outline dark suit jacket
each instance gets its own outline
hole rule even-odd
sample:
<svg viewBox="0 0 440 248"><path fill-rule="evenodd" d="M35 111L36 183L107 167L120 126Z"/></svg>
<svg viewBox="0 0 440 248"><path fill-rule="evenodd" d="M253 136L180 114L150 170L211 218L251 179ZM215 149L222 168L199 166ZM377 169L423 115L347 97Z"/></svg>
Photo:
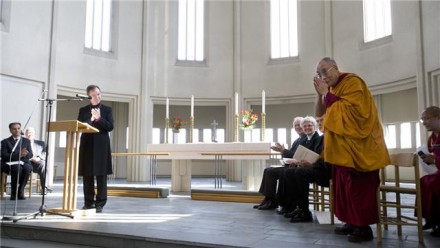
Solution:
<svg viewBox="0 0 440 248"><path fill-rule="evenodd" d="M307 135L303 134L295 140L292 144L291 148L289 150L285 149L282 153L282 157L285 158L292 158L296 151L296 150L303 140L304 138L305 140L306 136Z"/></svg>
<svg viewBox="0 0 440 248"><path fill-rule="evenodd" d="M1 159L2 171L9 173L9 166L5 163L12 161L18 161L20 152L20 149L26 149L30 152L25 156L20 158L20 160L26 163L29 163L29 159L33 157L33 155L30 142L27 138L22 137L14 151L15 152L12 152L13 148L14 147L16 142L12 136L1 141Z"/></svg>
<svg viewBox="0 0 440 248"><path fill-rule="evenodd" d="M83 133L81 136L79 152L79 160L78 175L83 176L102 176L112 174L112 165L109 132L113 130L113 116L111 107L100 104L100 110L101 118L97 121L91 122L91 105L84 106L79 110L78 121L85 122L98 129L99 133Z"/></svg>

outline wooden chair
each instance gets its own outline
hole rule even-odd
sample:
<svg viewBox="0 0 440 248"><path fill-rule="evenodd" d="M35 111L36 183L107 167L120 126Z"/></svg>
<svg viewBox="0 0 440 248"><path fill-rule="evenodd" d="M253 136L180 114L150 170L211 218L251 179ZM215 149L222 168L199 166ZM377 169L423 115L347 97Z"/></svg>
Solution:
<svg viewBox="0 0 440 248"><path fill-rule="evenodd" d="M328 209L330 213L330 218L331 224L334 224L333 200L333 189L332 180L330 180L330 184L328 188L327 187L319 186L319 185L315 183L311 184L311 187L309 193L309 199L310 197L309 203L312 204L315 211L326 211L326 209Z"/></svg>
<svg viewBox="0 0 440 248"><path fill-rule="evenodd" d="M7 180L8 174L4 172L2 172L1 179L1 183L0 181L1 187L1 194L0 198L3 199L6 191L7 185ZM31 198L32 194L32 190L33 174L35 173L30 173L28 184L29 192L29 198ZM37 181L37 182L37 189L39 184ZM38 178L36 180L40 180Z"/></svg>
<svg viewBox="0 0 440 248"><path fill-rule="evenodd" d="M388 229L388 225L397 225L397 234L402 237L402 226L417 226L419 242L423 242L422 217L421 203L420 186L420 179L418 161L417 155L413 153L396 153L398 154L390 154L391 164L380 170L381 181L377 193L377 197L379 218L379 222L377 225L377 237L378 241L382 241L382 225L386 231ZM402 185L400 175L400 168L404 168L402 167L412 168L414 172L413 172L415 187ZM406 204L402 203L401 195L404 194L414 195L416 200L416 204ZM395 179L394 183L386 184L387 177L386 171L394 174ZM395 216L391 216L388 209L394 208L396 212ZM395 196L395 200L387 198L393 193ZM418 217L413 217L415 212ZM392 176L391 173L388 176Z"/></svg>

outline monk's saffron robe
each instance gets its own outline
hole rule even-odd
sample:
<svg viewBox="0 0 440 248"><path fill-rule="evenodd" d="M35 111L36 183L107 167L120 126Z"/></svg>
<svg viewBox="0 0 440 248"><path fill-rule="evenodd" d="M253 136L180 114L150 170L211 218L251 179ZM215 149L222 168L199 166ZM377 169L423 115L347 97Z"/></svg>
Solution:
<svg viewBox="0 0 440 248"><path fill-rule="evenodd" d="M343 73L339 78L338 82L329 92L325 97L325 102L327 106L324 121L325 136L324 143L324 160L333 165L333 176L335 199L335 215L342 221L355 226L364 226L377 223L378 219L376 192L379 185L379 169L388 165L390 161L383 135L383 131L373 98L366 84L359 76L349 73Z"/></svg>

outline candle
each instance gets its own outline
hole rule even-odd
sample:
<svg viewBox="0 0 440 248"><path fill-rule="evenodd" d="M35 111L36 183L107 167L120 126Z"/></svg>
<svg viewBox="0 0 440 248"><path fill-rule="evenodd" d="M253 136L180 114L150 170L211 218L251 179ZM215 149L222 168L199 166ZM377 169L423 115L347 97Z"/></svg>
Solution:
<svg viewBox="0 0 440 248"><path fill-rule="evenodd" d="M166 118L169 118L169 99L167 96L166 101Z"/></svg>
<svg viewBox="0 0 440 248"><path fill-rule="evenodd" d="M191 117L194 117L194 97L192 94L191 99Z"/></svg>
<svg viewBox="0 0 440 248"><path fill-rule="evenodd" d="M263 89L262 94L262 113L265 113L265 92Z"/></svg>
<svg viewBox="0 0 440 248"><path fill-rule="evenodd" d="M235 96L235 114L238 115L238 94L236 91Z"/></svg>

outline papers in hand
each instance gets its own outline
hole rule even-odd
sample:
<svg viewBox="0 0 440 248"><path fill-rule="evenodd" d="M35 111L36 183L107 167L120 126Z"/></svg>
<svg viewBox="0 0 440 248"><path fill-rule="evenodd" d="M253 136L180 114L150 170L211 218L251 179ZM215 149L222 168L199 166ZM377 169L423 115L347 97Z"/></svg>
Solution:
<svg viewBox="0 0 440 248"><path fill-rule="evenodd" d="M10 166L13 165L17 165L18 164L22 165L25 163L22 161L14 161L10 162L6 162L6 164Z"/></svg>
<svg viewBox="0 0 440 248"><path fill-rule="evenodd" d="M284 158L280 160L280 162L282 165L295 163L296 161L295 159L291 158Z"/></svg>
<svg viewBox="0 0 440 248"><path fill-rule="evenodd" d="M436 164L428 164L422 161L424 160L419 156L418 155L419 163L419 164L423 171L427 174L435 174L433 173L437 172L437 167L434 165ZM417 147L417 152L420 151L421 151L426 154L430 154L430 153L426 145L423 145L418 148Z"/></svg>
<svg viewBox="0 0 440 248"><path fill-rule="evenodd" d="M293 159L297 160L298 161L305 160L312 164L316 162L318 160L320 155L305 147L301 145L299 145L293 157Z"/></svg>

